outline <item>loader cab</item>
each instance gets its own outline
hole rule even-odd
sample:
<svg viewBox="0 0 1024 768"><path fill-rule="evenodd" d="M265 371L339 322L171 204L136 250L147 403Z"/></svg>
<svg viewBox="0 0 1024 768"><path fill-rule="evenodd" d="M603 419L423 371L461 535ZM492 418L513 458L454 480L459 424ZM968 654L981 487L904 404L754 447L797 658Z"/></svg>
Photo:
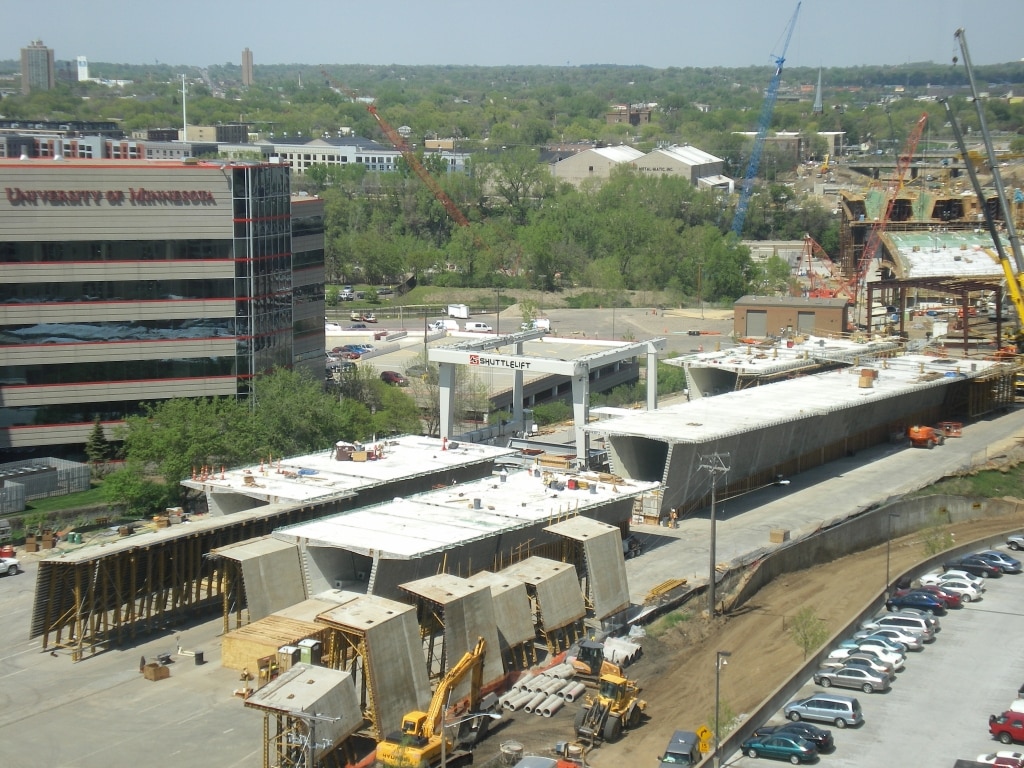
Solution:
<svg viewBox="0 0 1024 768"><path fill-rule="evenodd" d="M579 647L576 659L587 667L589 674L600 674L602 663L604 659L604 649L603 644L590 640L584 640L579 643Z"/></svg>
<svg viewBox="0 0 1024 768"><path fill-rule="evenodd" d="M613 675L603 675L600 681L600 685L599 694L602 699L606 699L617 702L623 700L626 694L626 688L627 682L625 678Z"/></svg>

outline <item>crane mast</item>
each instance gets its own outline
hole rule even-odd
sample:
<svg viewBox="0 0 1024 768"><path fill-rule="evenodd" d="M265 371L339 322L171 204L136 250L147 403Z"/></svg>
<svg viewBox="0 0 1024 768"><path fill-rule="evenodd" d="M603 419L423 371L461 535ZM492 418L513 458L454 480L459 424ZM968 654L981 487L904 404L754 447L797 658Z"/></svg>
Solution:
<svg viewBox="0 0 1024 768"><path fill-rule="evenodd" d="M373 103L366 103L366 109L372 115L380 129L392 144L401 154L409 166L442 205L450 217L461 227L467 227L471 224L466 216L444 191L436 180L423 165L415 153L402 136L381 116ZM320 70L329 88L343 92L358 104L358 95L348 87L335 85L330 79L326 70Z"/></svg>
<svg viewBox="0 0 1024 768"><path fill-rule="evenodd" d="M802 2L798 2L795 10L789 22L782 52L775 60L776 69L769 83L762 109L751 155L742 184L740 196L731 229L739 238L743 228L762 154L781 82L785 58Z"/></svg>

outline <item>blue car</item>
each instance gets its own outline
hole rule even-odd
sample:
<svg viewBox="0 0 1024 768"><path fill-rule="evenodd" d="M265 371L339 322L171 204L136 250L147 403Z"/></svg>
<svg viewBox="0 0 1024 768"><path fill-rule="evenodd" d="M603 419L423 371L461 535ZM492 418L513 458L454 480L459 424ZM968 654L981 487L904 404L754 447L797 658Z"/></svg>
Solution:
<svg viewBox="0 0 1024 768"><path fill-rule="evenodd" d="M919 592L909 592L903 595L895 595L886 600L886 608L890 611L895 611L907 608L912 608L927 611L937 616L945 615L947 611L946 607L942 600L927 593Z"/></svg>
<svg viewBox="0 0 1024 768"><path fill-rule="evenodd" d="M1010 574L1016 574L1021 573L1022 567L1021 561L1013 557L995 550L988 550L975 553L975 557L980 558L990 563L1000 569L1003 573Z"/></svg>
<svg viewBox="0 0 1024 768"><path fill-rule="evenodd" d="M745 755L751 758L766 757L788 760L793 764L815 761L818 757L818 749L813 743L793 733L774 733L763 737L753 736L742 743L741 750Z"/></svg>

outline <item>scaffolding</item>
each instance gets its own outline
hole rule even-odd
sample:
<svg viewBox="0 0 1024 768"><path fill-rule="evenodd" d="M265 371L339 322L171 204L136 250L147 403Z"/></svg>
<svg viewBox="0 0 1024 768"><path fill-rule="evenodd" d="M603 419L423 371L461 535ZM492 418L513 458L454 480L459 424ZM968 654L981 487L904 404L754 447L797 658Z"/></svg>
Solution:
<svg viewBox="0 0 1024 768"><path fill-rule="evenodd" d="M29 639L41 637L43 651L51 647L69 649L75 662L100 650L194 617L222 609L228 581L224 560L208 557L212 549L266 534L279 526L308 520L323 514L320 507L271 505L224 517L213 517L124 537L102 548L90 547L40 561Z"/></svg>

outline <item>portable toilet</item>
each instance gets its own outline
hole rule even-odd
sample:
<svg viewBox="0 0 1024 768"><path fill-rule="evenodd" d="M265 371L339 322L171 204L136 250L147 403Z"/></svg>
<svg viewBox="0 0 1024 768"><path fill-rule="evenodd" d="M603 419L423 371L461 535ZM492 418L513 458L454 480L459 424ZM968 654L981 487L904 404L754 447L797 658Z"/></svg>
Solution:
<svg viewBox="0 0 1024 768"><path fill-rule="evenodd" d="M300 648L296 646L286 645L278 648L278 664L279 668L282 673L292 668L292 666L300 661Z"/></svg>
<svg viewBox="0 0 1024 768"><path fill-rule="evenodd" d="M302 663L313 665L319 665L321 661L321 655L322 643L318 640L309 638L300 641L298 645L300 652L300 659Z"/></svg>

